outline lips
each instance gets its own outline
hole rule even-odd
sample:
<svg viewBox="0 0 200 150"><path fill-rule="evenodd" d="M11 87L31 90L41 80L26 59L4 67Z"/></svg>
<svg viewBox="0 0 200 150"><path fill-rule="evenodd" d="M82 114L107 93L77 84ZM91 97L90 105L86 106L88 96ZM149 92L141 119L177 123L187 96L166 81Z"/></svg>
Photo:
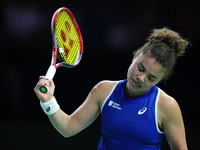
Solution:
<svg viewBox="0 0 200 150"><path fill-rule="evenodd" d="M135 87L141 87L140 84L139 84L134 80L132 78L132 82Z"/></svg>

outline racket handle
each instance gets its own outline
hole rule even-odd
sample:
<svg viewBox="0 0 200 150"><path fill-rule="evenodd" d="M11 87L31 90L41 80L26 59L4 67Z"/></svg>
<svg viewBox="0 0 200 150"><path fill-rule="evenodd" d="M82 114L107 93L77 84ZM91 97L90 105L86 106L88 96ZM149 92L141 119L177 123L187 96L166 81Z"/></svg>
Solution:
<svg viewBox="0 0 200 150"><path fill-rule="evenodd" d="M47 79L53 79L54 76L56 72L56 67L53 65L51 65L48 70L45 76ZM48 91L48 87L46 86L42 86L39 88L40 92L45 93L49 92Z"/></svg>
<svg viewBox="0 0 200 150"><path fill-rule="evenodd" d="M39 89L41 93L47 93L48 91L48 87L46 86L41 86Z"/></svg>

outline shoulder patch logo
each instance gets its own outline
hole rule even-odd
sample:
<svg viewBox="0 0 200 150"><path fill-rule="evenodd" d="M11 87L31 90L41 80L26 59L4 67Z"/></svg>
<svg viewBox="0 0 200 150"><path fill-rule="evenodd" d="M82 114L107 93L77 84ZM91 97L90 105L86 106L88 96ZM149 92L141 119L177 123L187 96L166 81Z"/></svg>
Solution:
<svg viewBox="0 0 200 150"><path fill-rule="evenodd" d="M139 116L140 115L146 112L147 108L146 107L142 107L142 109L138 111Z"/></svg>
<svg viewBox="0 0 200 150"><path fill-rule="evenodd" d="M116 109L120 110L123 109L119 106L121 105L115 102L111 101L108 103L108 107L109 106Z"/></svg>
<svg viewBox="0 0 200 150"><path fill-rule="evenodd" d="M110 101L108 105L111 106L113 103L113 101Z"/></svg>

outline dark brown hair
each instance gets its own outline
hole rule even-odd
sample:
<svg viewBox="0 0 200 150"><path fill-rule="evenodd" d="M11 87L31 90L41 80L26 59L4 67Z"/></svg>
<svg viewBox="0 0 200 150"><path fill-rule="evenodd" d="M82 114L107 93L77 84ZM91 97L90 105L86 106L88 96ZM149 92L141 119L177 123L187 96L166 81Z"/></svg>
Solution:
<svg viewBox="0 0 200 150"><path fill-rule="evenodd" d="M137 50L136 56L142 53L151 55L156 61L166 69L165 75L163 79L164 80L165 80L173 73L173 69L176 63L176 59L178 56L182 56L185 52L186 47L188 46L189 42L181 37L178 32L173 31L168 28L164 27L166 28L158 29L154 29L147 40L147 42L144 46Z"/></svg>

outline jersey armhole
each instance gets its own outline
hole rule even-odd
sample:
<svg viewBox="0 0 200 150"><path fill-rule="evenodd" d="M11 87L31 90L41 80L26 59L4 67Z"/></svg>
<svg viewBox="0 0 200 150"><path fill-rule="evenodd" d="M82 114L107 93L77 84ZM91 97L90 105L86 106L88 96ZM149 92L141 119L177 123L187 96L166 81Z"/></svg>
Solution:
<svg viewBox="0 0 200 150"><path fill-rule="evenodd" d="M161 134L164 134L164 132L159 129L158 121L157 114L157 109L158 101L160 94L160 90L158 87L158 93L156 98L155 109L155 122L157 131Z"/></svg>
<svg viewBox="0 0 200 150"><path fill-rule="evenodd" d="M114 85L112 89L104 101L101 108L101 114L103 109L103 108L106 102L110 96L113 92L120 81L118 82Z"/></svg>

